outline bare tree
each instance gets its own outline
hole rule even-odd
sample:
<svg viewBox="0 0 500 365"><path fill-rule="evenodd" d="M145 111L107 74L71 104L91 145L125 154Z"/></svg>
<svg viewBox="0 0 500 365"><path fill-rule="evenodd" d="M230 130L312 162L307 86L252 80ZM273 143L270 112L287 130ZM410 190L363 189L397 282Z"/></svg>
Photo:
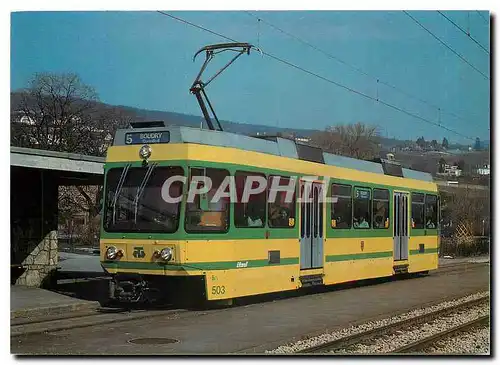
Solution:
<svg viewBox="0 0 500 365"><path fill-rule="evenodd" d="M12 144L36 148L59 151L85 153L93 138L92 132L94 128L92 121L92 113L94 109L94 104L98 99L97 94L93 88L83 83L76 74L64 74L60 75L44 73L46 74L36 74L30 82L29 87L21 92L19 104L13 108L12 122L18 122L17 117L21 118L21 123L17 123L12 139Z"/></svg>
<svg viewBox="0 0 500 365"><path fill-rule="evenodd" d="M104 156L108 147L112 144L115 133L117 129L126 127L133 121L137 119L136 114L116 107L107 107L99 110L97 113L95 120L96 127L94 131L95 141L99 141L91 146L93 148L87 152L90 154Z"/></svg>
<svg viewBox="0 0 500 365"><path fill-rule="evenodd" d="M43 73L34 75L30 82L29 87L16 94L16 98L12 101L11 124L11 144L17 146L103 156L112 139L117 128L124 127L135 117L134 113L119 108L111 107L99 103L97 94L94 88L83 83L77 74L57 74Z"/></svg>
<svg viewBox="0 0 500 365"><path fill-rule="evenodd" d="M371 159L378 156L378 146L376 132L377 127L373 126L369 126L359 122L354 124L342 124L329 127L323 132L318 133L312 136L312 141L322 147L325 151L340 155L362 159Z"/></svg>
<svg viewBox="0 0 500 365"><path fill-rule="evenodd" d="M452 193L442 194L442 217L445 224L450 226L452 235L457 237L478 235L482 234L483 219L489 226L490 212L489 200L490 196L489 191L475 190L467 187L454 189Z"/></svg>
<svg viewBox="0 0 500 365"><path fill-rule="evenodd" d="M135 118L135 114L121 108L112 107L99 103L97 93L92 87L87 85L75 74L56 74L45 73L34 75L28 87L20 92L11 94L11 144L15 146L93 155L104 156L108 147L112 142L116 129L124 127ZM102 186L60 186L59 210L61 221L71 222L80 213L85 213L87 217L86 222L95 222L96 218L99 213ZM90 228L86 227L85 232L90 232Z"/></svg>

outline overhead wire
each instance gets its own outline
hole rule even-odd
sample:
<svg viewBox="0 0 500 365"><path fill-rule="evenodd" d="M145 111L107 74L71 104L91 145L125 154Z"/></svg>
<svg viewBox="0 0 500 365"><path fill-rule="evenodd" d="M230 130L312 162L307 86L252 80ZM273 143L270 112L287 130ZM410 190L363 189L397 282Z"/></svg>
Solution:
<svg viewBox="0 0 500 365"><path fill-rule="evenodd" d="M488 24L489 24L489 21L485 18L484 17L481 13L480 11L476 10L476 11L483 20Z"/></svg>
<svg viewBox="0 0 500 365"><path fill-rule="evenodd" d="M448 49L463 61L480 74L487 80L491 79L485 74L466 59L456 51L438 37L415 18L408 13L407 11L403 10L404 13L423 29L427 32L440 43Z"/></svg>
<svg viewBox="0 0 500 365"><path fill-rule="evenodd" d="M377 93L378 91L378 84L382 84L407 97L414 99L435 109L440 114L446 114L467 122L467 119L453 112L445 110L437 105L412 94L388 82L383 80L376 76L370 74L360 68L353 65L328 52L327 52L311 43L273 24L259 16L245 10L245 13L269 26L274 29L288 36L313 49L336 61L377 82Z"/></svg>
<svg viewBox="0 0 500 365"><path fill-rule="evenodd" d="M443 125L423 117L392 104L376 98L350 87L320 75L312 71L306 69L291 62L274 55L268 52L261 50L262 54L276 61L281 63L329 83L370 100L380 103L385 106L432 125L439 127L469 140L475 140L475 139ZM162 11L156 11L159 13L166 16L199 29L233 42L239 42L236 40L202 26L196 24Z"/></svg>
<svg viewBox="0 0 500 365"><path fill-rule="evenodd" d="M466 31L457 24L455 22L440 11L437 11L438 13L452 24L473 41L480 47L489 55L490 53L486 48L470 35L470 34L471 33Z"/></svg>

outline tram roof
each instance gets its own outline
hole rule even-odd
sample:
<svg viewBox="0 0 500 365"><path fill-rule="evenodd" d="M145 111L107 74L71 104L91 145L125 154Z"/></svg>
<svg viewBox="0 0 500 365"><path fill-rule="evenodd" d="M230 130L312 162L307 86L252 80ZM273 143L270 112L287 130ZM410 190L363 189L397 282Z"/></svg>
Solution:
<svg viewBox="0 0 500 365"><path fill-rule="evenodd" d="M138 128L136 123L133 128L120 129L116 132L113 145L126 145L127 136L139 134L138 141L142 140L139 135L149 135L149 139L152 133L167 132L168 138L161 143L191 143L224 147L228 147L302 160L379 174L398 176L405 178L420 180L429 182L433 181L431 174L423 172L399 167L387 161L376 162L368 161L327 153L316 147L296 142L292 140L280 137L264 136L260 138L227 132L180 126L174 126ZM395 166L398 171L397 175L393 174ZM146 138L143 143L148 143Z"/></svg>

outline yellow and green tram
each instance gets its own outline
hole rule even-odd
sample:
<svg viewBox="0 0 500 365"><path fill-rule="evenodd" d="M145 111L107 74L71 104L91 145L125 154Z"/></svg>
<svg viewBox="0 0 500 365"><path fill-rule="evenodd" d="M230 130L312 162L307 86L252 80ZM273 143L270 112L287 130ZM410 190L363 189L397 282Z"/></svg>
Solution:
<svg viewBox="0 0 500 365"><path fill-rule="evenodd" d="M438 189L429 174L406 169L390 161L369 162L325 153L319 149L280 137L257 138L219 131L165 125L160 124L117 130L113 145L108 149L105 166L104 203L101 230L101 263L104 269L113 276L112 298L122 301L135 302L156 298L196 297L210 301L223 300L266 293L294 290L310 285L327 285L407 273L427 272L438 267ZM188 202L188 190L194 176L210 177L213 188L218 187L229 175L233 180L237 197L252 175L264 178L280 177L280 184L287 184L295 178L295 190L291 199L283 199L284 192L277 192L277 198L269 202L269 188L251 196L248 202L231 201L214 205L209 201L210 192ZM165 189L165 181L175 176L185 177L176 180ZM176 200L167 202L164 198L167 191ZM299 198L305 194L312 198L307 201ZM330 201L320 199L323 193Z"/></svg>

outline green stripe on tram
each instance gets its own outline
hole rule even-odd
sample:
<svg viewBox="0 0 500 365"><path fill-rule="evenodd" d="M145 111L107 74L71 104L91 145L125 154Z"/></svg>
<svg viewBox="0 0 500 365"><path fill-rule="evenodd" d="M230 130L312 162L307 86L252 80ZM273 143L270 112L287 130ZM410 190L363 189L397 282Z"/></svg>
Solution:
<svg viewBox="0 0 500 365"><path fill-rule="evenodd" d="M423 253L418 249L414 250L410 250L410 255L425 254L436 253L438 252L438 248L436 247L434 248L425 248Z"/></svg>
<svg viewBox="0 0 500 365"><path fill-rule="evenodd" d="M104 268L117 269L157 270L184 270L188 271L197 270L225 270L241 268L252 268L272 266L295 265L299 264L299 258L295 257L290 258L282 258L279 263L270 264L267 259L230 261L212 262L203 262L184 264L179 265L173 264L164 264L144 262L114 261L105 261L101 263Z"/></svg>
<svg viewBox="0 0 500 365"><path fill-rule="evenodd" d="M326 258L326 262L331 262L346 261L355 260L368 259L379 258L392 257L394 252L390 251L384 251L382 252L363 253L353 254L331 255L327 255Z"/></svg>

